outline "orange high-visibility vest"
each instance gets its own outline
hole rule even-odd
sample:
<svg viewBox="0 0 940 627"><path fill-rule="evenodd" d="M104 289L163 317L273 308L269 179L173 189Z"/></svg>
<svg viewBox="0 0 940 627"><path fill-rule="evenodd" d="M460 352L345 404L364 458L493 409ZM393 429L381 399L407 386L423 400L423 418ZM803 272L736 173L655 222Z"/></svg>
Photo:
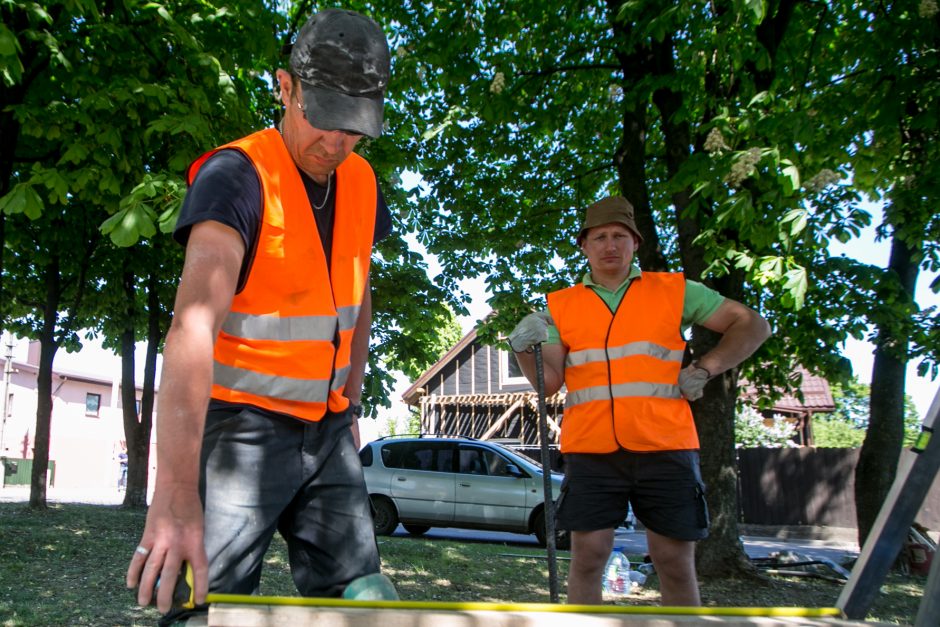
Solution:
<svg viewBox="0 0 940 627"><path fill-rule="evenodd" d="M581 284L548 295L548 306L563 343L568 349L565 365L566 400L561 430L561 452L566 453L607 453L622 449L636 451L690 450L699 448L699 443L689 404L680 394L677 380L686 343L680 332L684 300L685 282L683 274L643 272L641 276L633 280L616 311L612 312L593 290Z"/></svg>
<svg viewBox="0 0 940 627"><path fill-rule="evenodd" d="M206 159L219 150L231 147L244 153L254 165L262 186L263 214L255 256L243 290L236 295L215 343L212 399L247 404L316 422L328 411L344 411L350 402L343 394L350 367L351 341L367 284L374 233L377 192L374 173L366 160L353 153L335 170L335 210L331 262L329 270L311 206L300 175L277 130L267 129L213 150L194 161L188 174L190 184Z"/></svg>

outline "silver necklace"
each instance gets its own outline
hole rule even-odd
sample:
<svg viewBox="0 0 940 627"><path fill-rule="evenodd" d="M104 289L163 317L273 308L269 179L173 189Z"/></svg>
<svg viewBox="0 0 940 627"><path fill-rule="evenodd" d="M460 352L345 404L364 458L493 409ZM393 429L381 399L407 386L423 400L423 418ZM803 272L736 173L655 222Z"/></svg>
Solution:
<svg viewBox="0 0 940 627"><path fill-rule="evenodd" d="M323 202L318 206L312 203L311 204L313 209L317 211L322 210L325 206L328 201L331 185L332 173L328 175L328 179L326 189L326 193L324 197Z"/></svg>

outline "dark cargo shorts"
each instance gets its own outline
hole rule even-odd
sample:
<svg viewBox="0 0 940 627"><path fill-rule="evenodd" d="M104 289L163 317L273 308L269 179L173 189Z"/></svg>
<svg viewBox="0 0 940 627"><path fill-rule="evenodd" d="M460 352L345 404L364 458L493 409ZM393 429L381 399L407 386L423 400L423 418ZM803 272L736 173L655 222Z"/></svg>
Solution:
<svg viewBox="0 0 940 627"><path fill-rule="evenodd" d="M697 451L673 451L640 453L623 450L608 454L565 454L565 478L557 506L557 524L560 529L571 531L591 531L618 527L626 518L629 504L637 518L648 530L676 540L695 541L707 537L709 521Z"/></svg>

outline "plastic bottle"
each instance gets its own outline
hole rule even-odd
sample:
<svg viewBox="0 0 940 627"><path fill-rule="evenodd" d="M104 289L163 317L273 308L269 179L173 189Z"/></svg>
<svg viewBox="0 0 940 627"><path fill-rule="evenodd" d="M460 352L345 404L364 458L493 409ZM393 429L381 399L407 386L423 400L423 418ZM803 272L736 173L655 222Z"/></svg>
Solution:
<svg viewBox="0 0 940 627"><path fill-rule="evenodd" d="M602 583L603 591L611 595L620 596L628 594L631 591L630 564L629 560L619 547L615 547L608 558L604 571Z"/></svg>

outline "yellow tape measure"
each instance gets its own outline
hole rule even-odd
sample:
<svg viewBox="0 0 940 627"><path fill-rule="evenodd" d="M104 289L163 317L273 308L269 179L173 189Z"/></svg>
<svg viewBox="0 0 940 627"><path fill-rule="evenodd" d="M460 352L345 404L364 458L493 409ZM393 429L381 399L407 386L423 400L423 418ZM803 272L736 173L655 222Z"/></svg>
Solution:
<svg viewBox="0 0 940 627"><path fill-rule="evenodd" d="M330 598L317 598L243 595L235 594L209 593L206 602L213 604L298 606L356 609L423 610L456 611L541 612L598 614L725 616L795 617L843 617L841 610L835 607L814 608L792 607L696 607L589 605L567 605L543 603L448 602L440 601L395 601L379 600L371 601Z"/></svg>

